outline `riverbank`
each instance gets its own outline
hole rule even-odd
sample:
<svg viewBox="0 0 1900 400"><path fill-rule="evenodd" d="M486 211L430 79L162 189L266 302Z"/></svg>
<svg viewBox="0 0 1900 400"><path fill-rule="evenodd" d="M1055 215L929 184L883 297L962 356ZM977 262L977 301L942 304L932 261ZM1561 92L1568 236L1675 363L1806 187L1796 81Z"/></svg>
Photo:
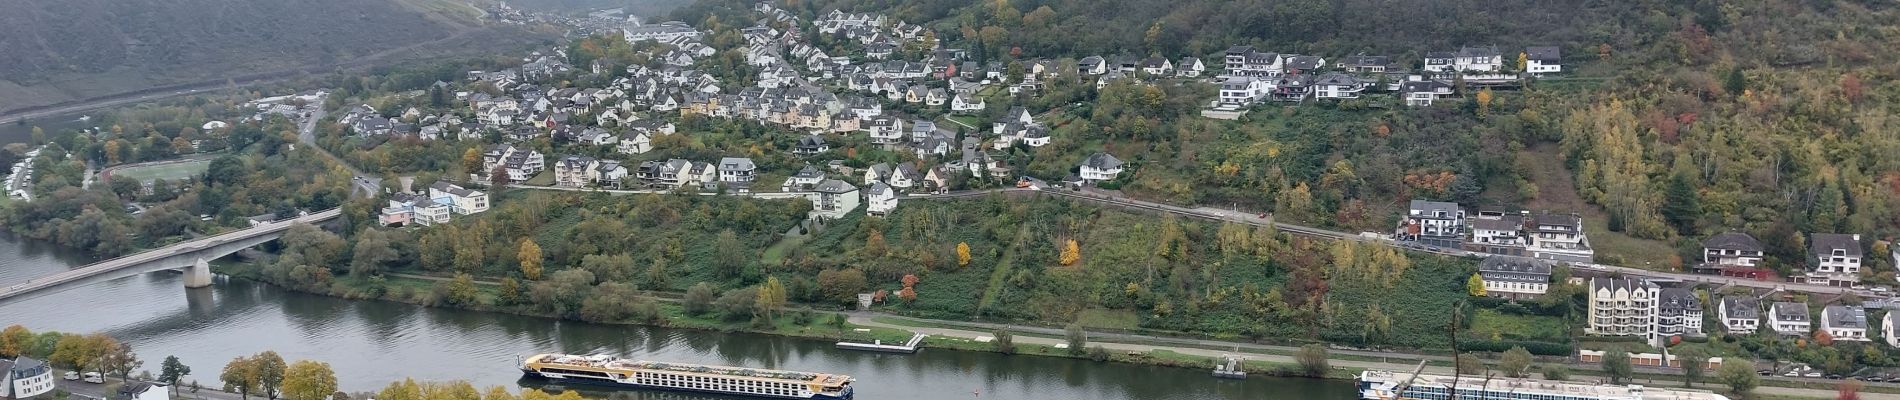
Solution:
<svg viewBox="0 0 1900 400"><path fill-rule="evenodd" d="M813 310L793 310L770 327L758 327L746 322L725 320L707 315L694 316L685 312L676 294L661 292L645 294L660 308L662 318L655 321L617 321L597 323L624 325L640 325L711 331L754 333L807 339L899 342L918 332L930 335L920 347L969 352L1000 353L993 341L994 330L981 323L921 319L874 312L840 312ZM1099 361L1211 371L1215 361L1227 356L1238 356L1253 377L1307 377L1291 352L1243 343L1226 343L1232 347L1226 350L1208 346L1158 344L1179 338L1130 338L1131 335L1090 333L1089 347L1101 347L1105 354ZM1043 327L1007 326L1013 337L1014 351L1009 354L1086 360L1098 357L1088 351L1072 352L1065 348L1067 340ZM1319 379L1348 382L1357 373L1366 369L1409 370L1417 367L1418 359L1396 354L1387 359L1349 350L1329 351L1330 372ZM1833 399L1833 389L1765 386L1756 389L1756 399ZM409 274L388 274L386 285L409 289L393 289L390 293L429 290L449 278ZM567 320L559 316L516 309L458 307L421 301L415 296L372 299L427 306ZM248 264L225 264L214 266L220 273L292 290L298 289L273 283L255 276L245 276L256 267ZM1650 386L1681 386L1675 376L1638 373L1636 382ZM1449 362L1429 361L1426 372L1448 374L1453 372ZM1862 399L1900 400L1900 395L1885 393L1862 393ZM497 281L473 281L478 287L491 291L501 284ZM1593 376L1595 371L1573 371L1574 376ZM1709 389L1717 386L1706 382L1698 387Z"/></svg>

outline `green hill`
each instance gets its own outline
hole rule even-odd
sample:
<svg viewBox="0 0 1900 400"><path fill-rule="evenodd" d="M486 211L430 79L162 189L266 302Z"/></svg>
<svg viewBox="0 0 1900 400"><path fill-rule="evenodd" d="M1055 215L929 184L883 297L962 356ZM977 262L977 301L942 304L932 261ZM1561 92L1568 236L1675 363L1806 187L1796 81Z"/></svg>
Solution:
<svg viewBox="0 0 1900 400"><path fill-rule="evenodd" d="M165 85L223 79L232 76L343 62L411 45L447 38L474 25L480 11L457 0L27 0L11 2L0 16L0 57L9 61L0 64L0 110L56 103Z"/></svg>

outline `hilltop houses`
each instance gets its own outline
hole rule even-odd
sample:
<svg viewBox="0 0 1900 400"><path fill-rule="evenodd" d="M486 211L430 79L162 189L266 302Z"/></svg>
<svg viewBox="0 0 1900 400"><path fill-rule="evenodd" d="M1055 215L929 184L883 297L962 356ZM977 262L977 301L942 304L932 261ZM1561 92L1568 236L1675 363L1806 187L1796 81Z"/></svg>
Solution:
<svg viewBox="0 0 1900 400"><path fill-rule="evenodd" d="M1526 300L1542 297L1549 288L1553 264L1549 261L1522 257L1494 256L1484 259L1479 265L1479 274L1486 292L1487 296L1516 300Z"/></svg>
<svg viewBox="0 0 1900 400"><path fill-rule="evenodd" d="M1462 247L1465 223L1465 212L1455 203L1420 200L1411 200L1408 213L1402 221L1396 236L1402 240L1414 241L1431 246L1456 248Z"/></svg>

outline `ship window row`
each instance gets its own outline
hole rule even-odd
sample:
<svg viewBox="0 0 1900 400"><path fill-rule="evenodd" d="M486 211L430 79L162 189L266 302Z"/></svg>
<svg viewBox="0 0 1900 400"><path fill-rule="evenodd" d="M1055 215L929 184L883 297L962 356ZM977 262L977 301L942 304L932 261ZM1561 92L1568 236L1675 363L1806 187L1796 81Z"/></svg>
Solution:
<svg viewBox="0 0 1900 400"><path fill-rule="evenodd" d="M669 379L641 378L636 380L640 385L651 386L681 388L727 392L738 392L782 396L800 396L800 390L780 387L765 387L767 383L778 384L771 382L750 382L752 385L702 382L691 382Z"/></svg>
<svg viewBox="0 0 1900 400"><path fill-rule="evenodd" d="M1591 400L1590 397L1580 396L1534 393L1498 392L1486 390L1476 390L1467 389L1460 390L1459 399L1470 399L1474 398L1488 400ZM1448 389L1440 387L1414 387L1406 390L1405 398L1415 398L1423 400L1450 400L1450 394Z"/></svg>
<svg viewBox="0 0 1900 400"><path fill-rule="evenodd" d="M652 378L687 382L744 385L748 385L772 388L791 389L803 388L805 384L783 382L711 377L701 376L646 373L637 373L635 378Z"/></svg>

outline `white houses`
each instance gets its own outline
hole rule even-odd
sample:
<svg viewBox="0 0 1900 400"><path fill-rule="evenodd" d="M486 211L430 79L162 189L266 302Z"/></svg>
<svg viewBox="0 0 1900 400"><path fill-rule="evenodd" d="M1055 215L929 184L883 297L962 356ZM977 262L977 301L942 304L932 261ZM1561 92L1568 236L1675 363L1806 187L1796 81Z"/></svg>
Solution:
<svg viewBox="0 0 1900 400"><path fill-rule="evenodd" d="M1754 238L1746 233L1736 232L1726 232L1711 237L1703 242L1704 256L1702 263L1706 265L1703 269L1719 269L1731 267L1739 267L1752 268L1756 266L1764 259L1763 246Z"/></svg>
<svg viewBox="0 0 1900 400"><path fill-rule="evenodd" d="M121 387L113 398L116 400L170 400L170 390L163 384L134 381L128 381Z"/></svg>
<svg viewBox="0 0 1900 400"><path fill-rule="evenodd" d="M1591 280L1589 287L1589 313L1585 333L1608 336L1636 336L1651 340L1656 339L1655 323L1659 308L1660 288L1655 284L1641 279L1597 277Z"/></svg>
<svg viewBox="0 0 1900 400"><path fill-rule="evenodd" d="M1465 212L1455 203L1420 200L1410 201L1410 208L1397 233L1402 240L1410 240L1433 246L1458 248L1462 245L1465 223Z"/></svg>
<svg viewBox="0 0 1900 400"><path fill-rule="evenodd" d="M1501 54L1497 46L1463 46L1457 53L1454 62L1455 67L1458 71L1471 72L1497 72L1501 70L1502 64Z"/></svg>
<svg viewBox="0 0 1900 400"><path fill-rule="evenodd" d="M526 181L544 169L544 155L532 149L518 147L508 144L501 144L490 148L483 155L483 171L470 171L479 178L491 173L499 166L503 167L508 175L508 180L512 183L518 183Z"/></svg>
<svg viewBox="0 0 1900 400"><path fill-rule="evenodd" d="M955 95L950 104L950 110L953 112L977 112L986 108L986 101L980 97L964 93L959 93Z"/></svg>
<svg viewBox="0 0 1900 400"><path fill-rule="evenodd" d="M1185 57L1175 65L1175 71L1178 76L1192 78L1201 76L1205 72L1206 66L1198 57Z"/></svg>
<svg viewBox="0 0 1900 400"><path fill-rule="evenodd" d="M813 190L816 194L811 212L812 216L833 219L840 218L858 207L860 200L859 189L844 181L833 179L827 179L814 186Z"/></svg>
<svg viewBox="0 0 1900 400"><path fill-rule="evenodd" d="M1480 211L1476 217L1470 220L1471 230L1471 240L1465 244L1467 249L1488 254L1518 256L1527 256L1526 247L1528 240L1524 235L1525 215L1506 215L1502 213Z"/></svg>
<svg viewBox="0 0 1900 400"><path fill-rule="evenodd" d="M1870 340L1867 334L1868 325L1864 308L1856 306L1830 305L1823 308L1820 328L1836 341L1858 341L1865 342Z"/></svg>
<svg viewBox="0 0 1900 400"><path fill-rule="evenodd" d="M1685 288L1671 288L1661 290L1658 295L1658 302L1655 333L1660 337L1675 336L1702 336L1703 310L1700 300L1692 290Z"/></svg>
<svg viewBox="0 0 1900 400"><path fill-rule="evenodd" d="M1812 233L1809 238L1811 263L1804 276L1796 276L1795 281L1813 284L1841 286L1856 286L1860 280L1859 273L1862 267L1863 253L1857 234Z"/></svg>
<svg viewBox="0 0 1900 400"><path fill-rule="evenodd" d="M1556 213L1544 212L1535 215L1527 225L1527 236L1530 241L1527 247L1532 257L1574 263L1592 263L1594 251L1585 232L1581 215L1574 213Z"/></svg>
<svg viewBox="0 0 1900 400"><path fill-rule="evenodd" d="M652 144L651 135L643 132L637 132L626 135L617 142L616 149L618 152L626 154L641 154L652 150Z"/></svg>
<svg viewBox="0 0 1900 400"><path fill-rule="evenodd" d="M453 184L439 181L431 185L428 196L434 201L440 203L445 202L450 205L451 211L457 214L467 215L483 212L489 209L489 202L486 193L467 189Z"/></svg>
<svg viewBox="0 0 1900 400"><path fill-rule="evenodd" d="M13 399L25 399L51 392L55 386L51 367L43 361L23 356L10 360L0 359L0 397L5 397Z"/></svg>
<svg viewBox="0 0 1900 400"><path fill-rule="evenodd" d="M888 185L883 182L873 182L865 192L866 200L867 213L871 215L880 216L886 215L893 210L894 210L897 204L897 199L895 191Z"/></svg>
<svg viewBox="0 0 1900 400"><path fill-rule="evenodd" d="M1278 76L1284 72L1284 66L1281 55L1277 53L1256 51L1252 46L1234 46L1225 51L1225 75L1232 76L1267 77Z"/></svg>
<svg viewBox="0 0 1900 400"><path fill-rule="evenodd" d="M1366 83L1351 75L1340 73L1329 73L1319 77L1312 85L1314 97L1321 99L1349 99L1358 98L1360 94L1366 87Z"/></svg>
<svg viewBox="0 0 1900 400"><path fill-rule="evenodd" d="M1543 296L1548 290L1552 267L1549 261L1522 257L1500 256L1492 256L1484 259L1479 266L1479 274L1486 290L1486 296L1516 300L1537 298Z"/></svg>
<svg viewBox="0 0 1900 400"><path fill-rule="evenodd" d="M593 158L584 156L570 155L556 161L553 169L556 186L575 188L585 186L591 182L591 171L595 163Z"/></svg>
<svg viewBox="0 0 1900 400"><path fill-rule="evenodd" d="M1754 297L1736 296L1726 296L1718 305L1718 314L1728 333L1733 334L1751 334L1759 330L1760 318L1760 301Z"/></svg>
<svg viewBox="0 0 1900 400"><path fill-rule="evenodd" d="M1538 76L1562 72L1561 59L1561 52L1557 46L1530 46L1525 49L1526 66L1523 72Z"/></svg>
<svg viewBox="0 0 1900 400"><path fill-rule="evenodd" d="M684 22L671 21L658 24L645 25L623 29L623 35L628 42L637 42L649 40L664 42L671 42L682 37L698 37L701 33L695 30Z"/></svg>
<svg viewBox="0 0 1900 400"><path fill-rule="evenodd" d="M1265 97L1271 88L1271 82L1267 80L1245 76L1232 76L1221 82L1219 92L1219 103L1223 105L1242 107L1256 103Z"/></svg>
<svg viewBox="0 0 1900 400"><path fill-rule="evenodd" d="M1078 173L1083 180L1091 183L1115 179L1122 171L1122 161L1109 154L1102 152L1097 152L1088 156L1079 167Z"/></svg>
<svg viewBox="0 0 1900 400"><path fill-rule="evenodd" d="M1454 96L1452 84L1437 80L1412 80L1401 83L1400 88L1401 95L1408 106L1430 106L1438 99Z"/></svg>
<svg viewBox="0 0 1900 400"><path fill-rule="evenodd" d="M756 177L756 166L750 158L732 157L725 157L721 159L717 168L719 181L728 183L749 182L753 181Z"/></svg>
<svg viewBox="0 0 1900 400"><path fill-rule="evenodd" d="M1900 347L1900 336L1896 336L1896 324L1900 322L1900 312L1894 312L1890 311L1884 315L1882 326L1882 336L1888 345L1894 347Z"/></svg>
<svg viewBox="0 0 1900 400"><path fill-rule="evenodd" d="M1803 303L1791 302L1776 302L1771 305L1769 316L1769 327L1779 334L1791 336L1806 336L1811 329L1811 322L1810 313L1807 305Z"/></svg>

